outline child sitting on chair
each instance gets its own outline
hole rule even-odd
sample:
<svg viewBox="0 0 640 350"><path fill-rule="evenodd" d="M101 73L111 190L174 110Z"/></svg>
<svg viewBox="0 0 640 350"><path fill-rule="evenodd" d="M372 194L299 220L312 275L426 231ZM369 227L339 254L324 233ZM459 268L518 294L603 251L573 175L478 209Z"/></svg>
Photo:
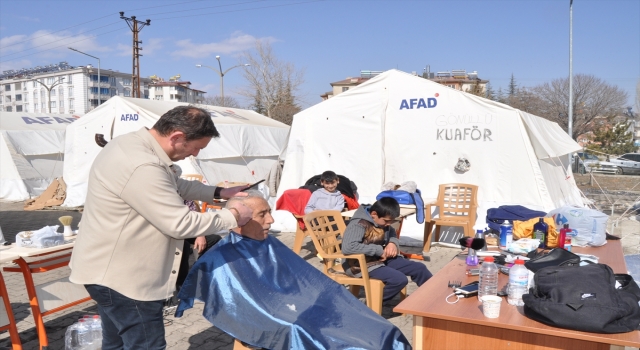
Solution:
<svg viewBox="0 0 640 350"><path fill-rule="evenodd" d="M415 283L420 286L433 276L424 264L406 259L399 253L399 242L395 229L390 225L396 222L400 212L399 203L392 197L383 197L370 206L360 206L353 216L344 233L342 243L342 253L347 254L364 254L370 278L384 281L383 301L388 301L401 291L408 283L406 276L410 276ZM347 275L361 277L361 267L356 259L348 259L342 264Z"/></svg>
<svg viewBox="0 0 640 350"><path fill-rule="evenodd" d="M339 181L337 174L332 171L326 171L321 174L320 183L324 187L313 192L305 208L304 213L306 214L318 210L332 210L343 211L345 203L344 198L341 193L337 188Z"/></svg>

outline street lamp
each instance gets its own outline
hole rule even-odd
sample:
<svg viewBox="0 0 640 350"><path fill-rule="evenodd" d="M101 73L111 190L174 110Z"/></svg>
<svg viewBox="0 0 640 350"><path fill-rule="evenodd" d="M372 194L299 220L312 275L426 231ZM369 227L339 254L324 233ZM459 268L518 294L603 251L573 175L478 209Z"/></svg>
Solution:
<svg viewBox="0 0 640 350"><path fill-rule="evenodd" d="M212 70L213 70L219 74L221 81L221 93L222 105L224 106L225 102L224 95L224 88L223 81L224 75L225 75L231 70L238 67L245 66L250 66L250 64L240 64L232 67L228 69L223 72L222 69L221 65L220 56L216 56L219 66L219 70L215 68L209 66L198 64L195 66L199 68L204 67L211 69Z"/></svg>
<svg viewBox="0 0 640 350"><path fill-rule="evenodd" d="M101 105L101 92L100 85L101 87L100 74L100 58L96 57L78 50L71 47L68 47L68 49L85 55L96 59L98 60L98 105Z"/></svg>
<svg viewBox="0 0 640 350"><path fill-rule="evenodd" d="M36 79L33 79L33 81L37 82L47 89L48 93L48 110L50 114L51 112L51 101L50 97L51 91L54 87L62 83L65 78L63 77L62 77L57 80L59 81L54 82L50 87L48 86Z"/></svg>

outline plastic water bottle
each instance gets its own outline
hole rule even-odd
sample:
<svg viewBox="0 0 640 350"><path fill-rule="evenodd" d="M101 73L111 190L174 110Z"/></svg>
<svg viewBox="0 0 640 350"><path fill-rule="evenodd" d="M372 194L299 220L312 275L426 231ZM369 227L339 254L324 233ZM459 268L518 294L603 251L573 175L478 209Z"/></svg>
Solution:
<svg viewBox="0 0 640 350"><path fill-rule="evenodd" d="M482 302L482 298L486 295L497 295L498 273L498 268L494 262L494 258L490 256L485 258L480 270L479 279L478 300Z"/></svg>
<svg viewBox="0 0 640 350"><path fill-rule="evenodd" d="M101 320L99 315L95 315L92 317L91 326L91 330L93 342L93 349L101 349L102 341L102 327Z"/></svg>
<svg viewBox="0 0 640 350"><path fill-rule="evenodd" d="M75 350L79 349L78 341L77 336L77 327L78 323L75 323L68 327L65 333L65 350Z"/></svg>
<svg viewBox="0 0 640 350"><path fill-rule="evenodd" d="M528 269L524 265L524 261L520 259L516 259L515 263L510 269L509 274L508 297L508 304L518 306L523 306L524 304L522 297L523 294L527 294L528 283L529 273Z"/></svg>
<svg viewBox="0 0 640 350"><path fill-rule="evenodd" d="M78 349L85 350L90 349L92 344L91 333L85 318L80 318L78 322L76 329L77 331L77 335Z"/></svg>

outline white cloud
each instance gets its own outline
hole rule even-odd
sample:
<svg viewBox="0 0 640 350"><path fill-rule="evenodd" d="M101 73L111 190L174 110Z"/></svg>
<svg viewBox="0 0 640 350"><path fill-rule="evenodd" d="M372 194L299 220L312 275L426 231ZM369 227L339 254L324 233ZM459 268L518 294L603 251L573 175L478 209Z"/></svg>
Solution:
<svg viewBox="0 0 640 350"><path fill-rule="evenodd" d="M250 49L253 47L256 40L261 40L271 42L276 41L276 39L272 37L257 38L251 35L240 32L235 32L231 34L230 38L218 42L208 43L194 43L189 39L180 40L176 42L176 46L180 49L171 54L178 57L201 58L210 56L213 54L231 54Z"/></svg>
<svg viewBox="0 0 640 350"><path fill-rule="evenodd" d="M41 19L32 17L24 16L16 16L18 19L30 22L40 22L40 20Z"/></svg>
<svg viewBox="0 0 640 350"><path fill-rule="evenodd" d="M9 70L18 70L24 68L29 68L33 65L31 61L26 59L22 59L24 60L19 60L3 62L0 62L0 72L6 71Z"/></svg>
<svg viewBox="0 0 640 350"><path fill-rule="evenodd" d="M69 52L68 47L72 47L76 49L90 54L93 52L102 52L111 51L108 47L98 44L96 38L90 35L86 35L82 34L74 35L68 32L51 33L45 30L41 30L34 33L30 36L30 43L34 50L32 51L39 51L48 50L37 54L42 57L57 57L66 55Z"/></svg>
<svg viewBox="0 0 640 350"><path fill-rule="evenodd" d="M191 88L203 91L205 91L209 97L214 96L219 93L219 83L218 85L214 84L204 84L196 82L192 82Z"/></svg>
<svg viewBox="0 0 640 350"><path fill-rule="evenodd" d="M14 35L12 36L0 38L0 50L2 53L2 55L6 54L10 52L20 51L24 49L25 45L27 42L27 35Z"/></svg>

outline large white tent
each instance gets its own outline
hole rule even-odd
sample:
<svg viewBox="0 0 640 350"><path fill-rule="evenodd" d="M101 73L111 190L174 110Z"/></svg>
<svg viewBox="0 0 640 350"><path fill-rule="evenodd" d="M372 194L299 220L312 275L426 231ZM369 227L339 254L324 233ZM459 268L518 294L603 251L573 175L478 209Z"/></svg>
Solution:
<svg viewBox="0 0 640 350"><path fill-rule="evenodd" d="M390 70L358 86L303 111L295 115L287 147L284 170L278 192L299 187L309 178L326 170L331 170L348 177L357 184L361 203L373 203L383 183L390 182L416 181L425 201L436 199L440 183L466 183L479 185L479 207L476 228L485 228L486 209L508 204L518 204L534 209L547 211L563 205L584 205L569 167L567 155L581 148L557 124L502 104L456 90L434 82L396 70ZM418 239L422 238L422 227L409 227L414 220L407 220L402 233ZM458 172L454 168L459 158L466 158L471 165L469 172Z"/></svg>
<svg viewBox="0 0 640 350"><path fill-rule="evenodd" d="M76 119L71 115L36 113L6 112L2 111L0 115L0 199L14 201L21 201L40 195L48 186L54 178L62 175L63 167L65 128Z"/></svg>
<svg viewBox="0 0 640 350"><path fill-rule="evenodd" d="M178 163L182 168L184 174L196 172L202 174L207 182L213 184L223 181L255 182L266 177L272 169L286 143L289 126L249 110L203 105L196 105L209 111L221 136L212 140L207 147L200 152L196 159L187 159ZM103 134L107 141L120 135L136 131L143 127L152 127L161 115L173 108L187 103L160 101L119 97L115 96L99 107L85 115L67 129L64 172L63 177L67 185L67 196L63 206L74 207L83 205L86 197L88 174L93 161L101 149L95 142L95 134Z"/></svg>

